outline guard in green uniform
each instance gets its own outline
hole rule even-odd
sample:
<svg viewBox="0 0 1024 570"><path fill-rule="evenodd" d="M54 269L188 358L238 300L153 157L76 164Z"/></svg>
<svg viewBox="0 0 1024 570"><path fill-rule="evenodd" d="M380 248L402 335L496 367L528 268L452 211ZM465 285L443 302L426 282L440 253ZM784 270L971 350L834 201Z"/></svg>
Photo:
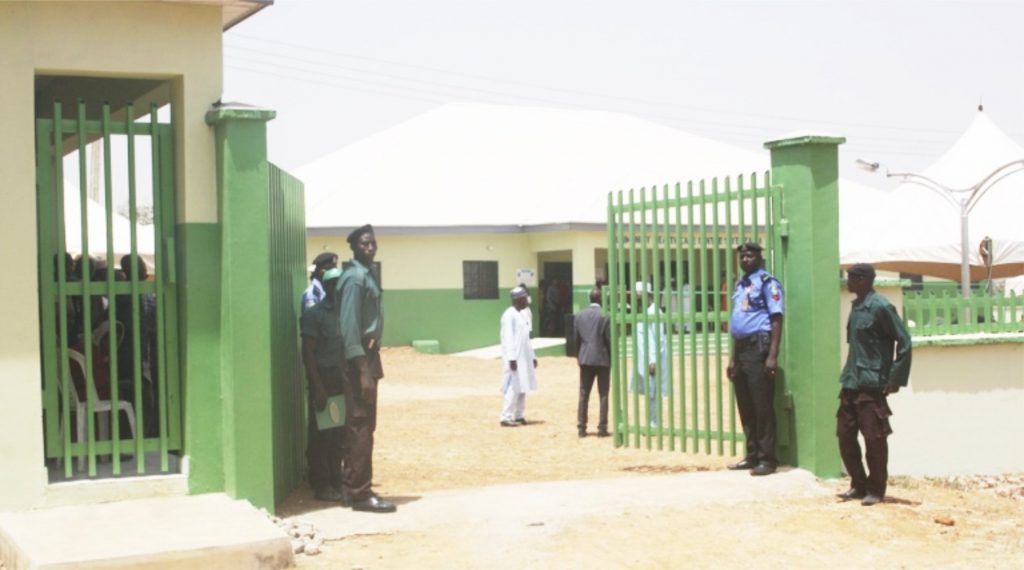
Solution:
<svg viewBox="0 0 1024 570"><path fill-rule="evenodd" d="M353 253L353 259L343 273L337 287L340 304L341 335L344 349L347 420L345 428L345 451L343 481L343 494L354 510L383 513L396 511L396 506L375 495L371 490L372 474L373 436L376 425L378 381L383 377L380 355L380 343L383 328L382 291L372 269L378 246L371 225L365 225L351 232L347 238Z"/></svg>
<svg viewBox="0 0 1024 570"><path fill-rule="evenodd" d="M861 499L864 506L874 505L884 500L887 485L888 435L892 433L889 418L892 414L886 398L908 384L911 361L911 338L894 306L872 288L876 272L870 264L855 264L848 271L848 290L856 295L847 325L848 358L840 376L841 388L839 409L837 415L837 434L842 461L851 478L851 489L839 495L844 500ZM864 469L858 437L858 431L863 435L868 473Z"/></svg>
<svg viewBox="0 0 1024 570"><path fill-rule="evenodd" d="M326 408L328 396L344 394L343 373L344 362L341 329L337 299L336 284L342 273L340 269L332 268L323 273L323 283L326 288L324 299L303 312L301 317L302 355L309 382L309 410L307 456L310 483L317 499L327 501L340 501L344 498L341 492L342 484L343 428L335 428L322 431L318 429L315 412Z"/></svg>

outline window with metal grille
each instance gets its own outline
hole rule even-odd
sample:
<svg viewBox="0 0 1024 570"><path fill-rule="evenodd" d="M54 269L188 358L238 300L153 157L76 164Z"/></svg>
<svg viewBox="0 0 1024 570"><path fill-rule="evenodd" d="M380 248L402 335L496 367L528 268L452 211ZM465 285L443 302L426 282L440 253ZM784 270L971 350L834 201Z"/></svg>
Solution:
<svg viewBox="0 0 1024 570"><path fill-rule="evenodd" d="M463 283L464 299L468 300L491 299L498 299L498 261L463 261Z"/></svg>

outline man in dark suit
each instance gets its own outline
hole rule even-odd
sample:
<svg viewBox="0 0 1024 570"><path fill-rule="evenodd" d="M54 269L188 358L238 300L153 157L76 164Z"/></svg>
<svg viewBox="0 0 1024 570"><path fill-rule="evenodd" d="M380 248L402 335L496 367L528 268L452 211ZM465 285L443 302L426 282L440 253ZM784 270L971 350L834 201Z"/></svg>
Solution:
<svg viewBox="0 0 1024 570"><path fill-rule="evenodd" d="M598 426L598 437L605 437L610 435L607 429L608 423L608 401L610 370L610 348L609 333L610 327L608 318L602 314L601 304L601 288L595 287L590 291L589 298L591 302L589 306L577 314L574 319L575 338L580 375L580 387L578 409L578 433L581 438L587 436L586 427L588 419L589 398L595 378L597 379L600 404L600 414Z"/></svg>

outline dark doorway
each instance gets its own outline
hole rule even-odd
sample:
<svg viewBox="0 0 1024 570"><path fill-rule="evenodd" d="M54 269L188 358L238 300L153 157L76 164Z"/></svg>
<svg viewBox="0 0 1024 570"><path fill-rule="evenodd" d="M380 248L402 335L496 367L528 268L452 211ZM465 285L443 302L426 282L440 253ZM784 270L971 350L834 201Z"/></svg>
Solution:
<svg viewBox="0 0 1024 570"><path fill-rule="evenodd" d="M541 319L541 336L550 337L557 337L564 336L564 316L572 313L572 262L543 262L543 278L540 285L541 305L540 315Z"/></svg>

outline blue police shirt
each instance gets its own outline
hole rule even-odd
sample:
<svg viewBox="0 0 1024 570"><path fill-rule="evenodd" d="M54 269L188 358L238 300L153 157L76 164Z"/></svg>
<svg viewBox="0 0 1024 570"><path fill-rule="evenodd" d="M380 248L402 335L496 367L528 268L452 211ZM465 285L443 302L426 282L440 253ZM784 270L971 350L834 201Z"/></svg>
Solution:
<svg viewBox="0 0 1024 570"><path fill-rule="evenodd" d="M738 281L732 296L733 308L730 324L730 331L734 338L740 339L745 338L760 332L771 332L770 315L783 314L783 293L780 283L761 267L750 274L745 276Z"/></svg>
<svg viewBox="0 0 1024 570"><path fill-rule="evenodd" d="M319 279L313 278L310 285L303 293L301 303L302 305L301 310L303 312L320 303L326 295L322 285Z"/></svg>

